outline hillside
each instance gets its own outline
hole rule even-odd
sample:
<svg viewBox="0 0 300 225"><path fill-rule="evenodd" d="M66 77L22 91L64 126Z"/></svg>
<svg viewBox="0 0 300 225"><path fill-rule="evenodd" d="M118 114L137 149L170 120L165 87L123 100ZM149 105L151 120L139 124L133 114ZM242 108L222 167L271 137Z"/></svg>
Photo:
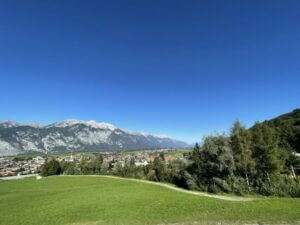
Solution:
<svg viewBox="0 0 300 225"><path fill-rule="evenodd" d="M296 109L292 111L292 112L284 114L270 120L265 121L264 123L266 123L277 128L278 133L285 142L289 143L294 150L300 153L300 109Z"/></svg>
<svg viewBox="0 0 300 225"><path fill-rule="evenodd" d="M0 123L0 155L14 155L20 153L33 152L54 152L77 151L91 151L95 152L108 151L115 151L133 149L158 148L179 147L187 147L186 143L166 137L161 137L149 134L128 131L128 130L121 129L109 123L101 123L93 121L71 120L67 120L44 126L34 125L24 125L13 122L7 121Z"/></svg>
<svg viewBox="0 0 300 225"><path fill-rule="evenodd" d="M37 180L33 178L11 181L0 181L0 210L1 214L0 225L54 225L84 225L100 225L121 224L125 225L162 224L200 225L233 224L296 224L300 219L300 199L284 198L259 198L255 201L243 202L228 201L190 194L180 192L156 185L143 183L130 180L91 176L54 176Z"/></svg>
<svg viewBox="0 0 300 225"><path fill-rule="evenodd" d="M292 125L297 132L300 132L300 109L296 109L291 112L284 114L270 120L268 121L277 123L275 122L283 121L288 123Z"/></svg>

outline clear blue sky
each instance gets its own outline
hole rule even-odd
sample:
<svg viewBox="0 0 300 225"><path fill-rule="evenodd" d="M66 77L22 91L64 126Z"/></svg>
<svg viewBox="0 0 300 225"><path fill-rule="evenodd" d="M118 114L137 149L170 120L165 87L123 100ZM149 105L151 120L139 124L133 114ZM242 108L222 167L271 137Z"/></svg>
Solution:
<svg viewBox="0 0 300 225"><path fill-rule="evenodd" d="M0 6L0 119L22 122L35 121L45 124L68 118L87 119L109 122L123 128L157 134L163 134L190 142L199 141L203 135L218 131L228 131L233 121L238 118L248 127L258 120L264 120L292 110L300 106L300 1L265 0L261 1L187 1L163 0L77 1L3 0Z"/></svg>

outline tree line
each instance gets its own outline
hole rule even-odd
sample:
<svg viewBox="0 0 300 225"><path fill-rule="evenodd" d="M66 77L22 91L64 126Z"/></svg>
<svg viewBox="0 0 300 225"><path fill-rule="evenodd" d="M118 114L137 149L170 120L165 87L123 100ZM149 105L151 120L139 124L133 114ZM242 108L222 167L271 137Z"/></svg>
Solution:
<svg viewBox="0 0 300 225"><path fill-rule="evenodd" d="M300 197L300 180L298 176L300 169L300 160L296 157L294 153L297 147L292 145L293 133L287 124L280 128L268 123L256 123L252 128L247 129L238 121L233 124L230 135L220 134L211 135L204 138L202 145L196 144L192 152L184 153L185 158L166 162L165 158L163 153L156 157L153 162L145 166L136 166L133 159L127 160L123 166L119 161L114 166L103 160L103 155L98 155L93 158L83 157L79 164L71 162L59 162L54 159L50 160L42 167L41 174L45 176L59 174L80 174L84 175L89 174L116 175L116 176L137 178L160 182L169 182L186 189L211 192L222 192L240 194L254 194Z"/></svg>

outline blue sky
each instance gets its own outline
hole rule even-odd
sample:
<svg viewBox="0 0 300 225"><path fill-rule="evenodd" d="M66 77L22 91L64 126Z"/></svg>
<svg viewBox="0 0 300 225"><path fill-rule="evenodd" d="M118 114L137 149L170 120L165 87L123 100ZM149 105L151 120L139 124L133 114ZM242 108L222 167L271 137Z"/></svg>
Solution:
<svg viewBox="0 0 300 225"><path fill-rule="evenodd" d="M133 130L166 135L190 142L200 141L202 136L215 132L228 131L233 121L238 118L247 126L251 126L255 121L268 119L290 111L300 106L300 1L179 1L171 0L157 1L151 0L121 1L68 1L64 0L50 1L25 1L7 0L0 3L0 120L8 119L22 122L37 121L44 124L69 118L84 119L109 122L123 128Z"/></svg>

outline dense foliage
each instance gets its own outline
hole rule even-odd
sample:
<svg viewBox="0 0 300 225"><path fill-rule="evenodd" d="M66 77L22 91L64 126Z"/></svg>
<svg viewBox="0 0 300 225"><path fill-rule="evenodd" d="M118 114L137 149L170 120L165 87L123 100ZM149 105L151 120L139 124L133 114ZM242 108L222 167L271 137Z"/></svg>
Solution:
<svg viewBox="0 0 300 225"><path fill-rule="evenodd" d="M279 137L280 141L279 145L282 147L292 150L296 151L296 152L300 153L300 109L296 109L291 112L280 116L271 120L263 122L266 124L274 128Z"/></svg>
<svg viewBox="0 0 300 225"><path fill-rule="evenodd" d="M222 135L209 136L205 138L201 149L196 145L193 152L190 157L191 163L185 170L189 172L190 176L185 176L192 180L187 182L197 184L193 189L204 190L212 192L229 192L242 194L247 193L256 193L264 195L271 195L300 197L300 181L299 177L300 161L295 155L294 149L288 147L291 142L282 143L282 138L281 134L276 127L267 123L257 123L249 130L245 129L239 122L235 122L232 129L229 137Z"/></svg>
<svg viewBox="0 0 300 225"><path fill-rule="evenodd" d="M47 162L42 166L41 171L41 175L44 176L57 175L61 173L62 171L61 165L60 164L57 160L53 159L52 159L48 162Z"/></svg>

